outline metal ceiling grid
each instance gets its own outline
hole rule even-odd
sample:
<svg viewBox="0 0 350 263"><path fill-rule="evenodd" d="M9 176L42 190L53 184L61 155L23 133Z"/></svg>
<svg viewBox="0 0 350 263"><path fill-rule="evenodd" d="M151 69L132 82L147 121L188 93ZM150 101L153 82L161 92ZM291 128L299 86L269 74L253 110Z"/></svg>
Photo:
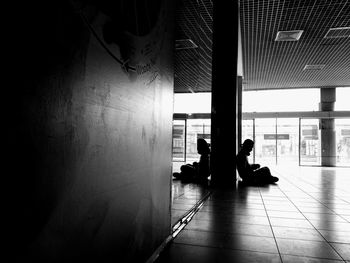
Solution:
<svg viewBox="0 0 350 263"><path fill-rule="evenodd" d="M184 92L200 92L211 91L211 74L212 52L212 4L211 0L181 0L177 1L175 34L176 40L186 39L190 39L199 47L195 48L175 50L175 66L174 64L175 77L174 81L175 85L175 92L181 93Z"/></svg>
<svg viewBox="0 0 350 263"><path fill-rule="evenodd" d="M350 86L350 37L346 36L350 26L350 0L240 0L240 15L243 55L243 90L256 90L267 89ZM198 48L175 50L175 93L211 91L212 43L212 11L213 5L211 0L178 0L176 15L176 40L191 39ZM304 30L298 41L274 41L278 31L287 31L290 30ZM307 66L319 70L303 70ZM341 32L332 30L336 28L343 28Z"/></svg>
<svg viewBox="0 0 350 263"><path fill-rule="evenodd" d="M243 56L243 90L253 90L283 88L290 88L342 86L350 86L350 37L336 38L323 38L330 28L345 27L350 27L350 2L345 0L315 0L311 1L297 0L240 0L240 10ZM304 30L299 41L286 41L276 42L275 39L278 31L287 31L290 30ZM303 70L305 66L319 64L325 65L321 70Z"/></svg>

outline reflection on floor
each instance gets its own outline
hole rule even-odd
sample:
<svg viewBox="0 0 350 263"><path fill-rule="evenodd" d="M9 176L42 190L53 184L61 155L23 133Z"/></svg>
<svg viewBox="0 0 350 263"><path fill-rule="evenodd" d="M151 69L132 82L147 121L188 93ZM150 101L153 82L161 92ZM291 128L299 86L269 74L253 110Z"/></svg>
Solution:
<svg viewBox="0 0 350 263"><path fill-rule="evenodd" d="M272 169L281 180L276 184L265 187L239 187L235 190L215 190L185 228L176 237L167 249L162 253L157 262L294 262L350 262L350 168L288 167L277 167Z"/></svg>
<svg viewBox="0 0 350 263"><path fill-rule="evenodd" d="M207 186L194 183L183 183L179 180L173 177L172 186L172 217L171 222L173 227L174 226L192 210L196 208L196 207L200 202L202 200L209 194L209 187ZM172 168L173 172L180 172L180 167L186 163L182 162L173 162L173 166Z"/></svg>
<svg viewBox="0 0 350 263"><path fill-rule="evenodd" d="M172 190L172 226L173 226L201 201L209 192L208 187L202 185L191 183L183 183L179 180L173 179Z"/></svg>

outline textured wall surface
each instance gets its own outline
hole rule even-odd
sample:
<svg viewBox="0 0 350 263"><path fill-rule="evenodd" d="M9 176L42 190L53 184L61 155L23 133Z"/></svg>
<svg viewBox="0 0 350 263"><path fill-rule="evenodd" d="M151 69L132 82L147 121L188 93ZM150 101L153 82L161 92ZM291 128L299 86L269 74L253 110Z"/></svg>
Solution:
<svg viewBox="0 0 350 263"><path fill-rule="evenodd" d="M171 1L141 1L136 11L124 1L115 1L67 1L55 1L20 4L11 28L13 36L13 55L10 66L12 81L4 93L6 113L3 120L6 124L5 159L7 198L5 209L6 229L3 238L7 240L5 248L8 257L21 260L32 258L36 261L51 262L144 262L170 233L171 145L173 98L173 25Z"/></svg>

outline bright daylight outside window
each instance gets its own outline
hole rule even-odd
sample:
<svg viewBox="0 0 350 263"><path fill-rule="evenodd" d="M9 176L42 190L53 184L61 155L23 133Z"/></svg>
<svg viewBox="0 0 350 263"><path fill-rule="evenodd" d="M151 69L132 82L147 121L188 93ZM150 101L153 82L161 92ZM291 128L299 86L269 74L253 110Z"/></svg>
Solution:
<svg viewBox="0 0 350 263"><path fill-rule="evenodd" d="M197 139L202 138L206 140L206 142L210 144L211 123L210 116L206 119L193 118L193 115L186 119L176 119L173 123L173 162L191 162L198 161L200 157L197 152ZM188 114L197 113L211 113L211 93L179 93L174 95L174 113L184 113Z"/></svg>
<svg viewBox="0 0 350 263"><path fill-rule="evenodd" d="M297 115L292 118L276 118L272 116L269 118L259 118L242 120L242 139L250 138L256 141L253 159L257 162L284 164L316 165L321 165L321 131L319 125L320 119L315 116L314 118L305 118ZM243 92L243 112L286 112L319 111L320 93L320 89L294 89L292 90L280 90L258 91ZM336 166L350 166L350 117L344 118L335 118L336 146ZM336 94L335 111L350 111L350 88L336 88Z"/></svg>
<svg viewBox="0 0 350 263"><path fill-rule="evenodd" d="M273 90L251 91L247 91L242 93L242 112L280 112L303 111L317 111L320 98L320 93L319 89L292 89L290 90Z"/></svg>
<svg viewBox="0 0 350 263"><path fill-rule="evenodd" d="M350 111L350 87L346 87L342 88L337 88L336 91L336 95L335 110L338 111Z"/></svg>
<svg viewBox="0 0 350 263"><path fill-rule="evenodd" d="M189 114L194 113L210 113L211 111L211 93L209 92L207 93L179 93L174 95L174 113L185 113Z"/></svg>

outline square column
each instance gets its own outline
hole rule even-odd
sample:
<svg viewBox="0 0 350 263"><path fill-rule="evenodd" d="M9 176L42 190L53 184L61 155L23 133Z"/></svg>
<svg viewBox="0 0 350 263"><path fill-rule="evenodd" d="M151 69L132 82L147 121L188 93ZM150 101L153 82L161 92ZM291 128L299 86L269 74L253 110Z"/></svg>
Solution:
<svg viewBox="0 0 350 263"><path fill-rule="evenodd" d="M237 114L238 110L237 91L237 67L238 45L238 1L226 0L213 1L213 42L212 65L212 110L211 114L212 118L211 127L211 173L213 186L234 186L236 182L236 177L235 158L237 151Z"/></svg>
<svg viewBox="0 0 350 263"><path fill-rule="evenodd" d="M320 119L321 143L321 165L324 166L332 166L330 167L336 166L336 139L335 124L334 119ZM319 111L334 111L334 104L336 100L336 88L320 88L320 95Z"/></svg>

